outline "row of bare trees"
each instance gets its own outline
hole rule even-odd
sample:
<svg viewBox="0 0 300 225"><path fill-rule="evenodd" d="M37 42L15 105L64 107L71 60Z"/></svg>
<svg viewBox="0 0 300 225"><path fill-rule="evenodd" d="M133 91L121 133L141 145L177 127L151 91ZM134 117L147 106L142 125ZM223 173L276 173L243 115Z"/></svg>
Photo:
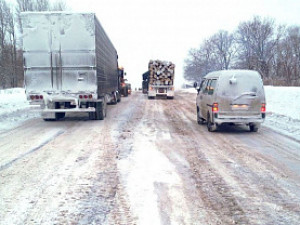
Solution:
<svg viewBox="0 0 300 225"><path fill-rule="evenodd" d="M66 9L66 4L62 1L58 1L51 5L49 0L17 0L16 6L8 3L10 1L0 0L0 89L15 87L22 87L24 78L23 71L22 58L21 43L20 39L22 32L22 27L20 21L20 13L27 11L48 11L52 10L57 11L61 11Z"/></svg>
<svg viewBox="0 0 300 225"><path fill-rule="evenodd" d="M185 61L185 79L192 81L198 81L209 72L217 70L238 69L247 69L259 71L263 78L265 84L296 86L300 86L300 26L276 26L273 19L255 17L250 21L240 23L235 32L231 33L222 30L205 40L198 49L191 49Z"/></svg>

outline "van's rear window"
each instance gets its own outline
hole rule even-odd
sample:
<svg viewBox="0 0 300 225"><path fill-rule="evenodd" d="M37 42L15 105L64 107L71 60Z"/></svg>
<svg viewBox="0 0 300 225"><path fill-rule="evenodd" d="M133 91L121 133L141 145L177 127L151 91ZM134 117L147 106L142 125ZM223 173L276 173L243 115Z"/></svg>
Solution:
<svg viewBox="0 0 300 225"><path fill-rule="evenodd" d="M258 76L254 75L240 74L235 74L235 75L230 77L230 76L223 77L219 82L219 91L221 95L234 96L242 94L240 93L251 92L255 93L260 92L263 86L262 80ZM230 78L231 79L235 80L235 82L230 82Z"/></svg>

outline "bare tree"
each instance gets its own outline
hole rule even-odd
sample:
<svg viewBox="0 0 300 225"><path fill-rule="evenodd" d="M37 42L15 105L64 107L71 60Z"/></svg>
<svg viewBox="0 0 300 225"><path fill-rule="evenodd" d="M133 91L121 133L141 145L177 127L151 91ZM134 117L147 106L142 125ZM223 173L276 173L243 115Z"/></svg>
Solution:
<svg viewBox="0 0 300 225"><path fill-rule="evenodd" d="M233 34L230 34L226 31L221 30L216 34L211 37L211 41L213 45L214 49L214 53L217 61L219 65L218 64L218 69L222 70L226 69L225 70L229 69L232 57L236 51L234 45L234 39Z"/></svg>
<svg viewBox="0 0 300 225"><path fill-rule="evenodd" d="M54 2L51 7L51 10L56 11L64 11L68 9L65 1L61 0L57 0L59 1Z"/></svg>
<svg viewBox="0 0 300 225"><path fill-rule="evenodd" d="M253 69L257 70L265 77L269 77L269 65L271 60L273 56L272 54L274 49L276 45L276 38L274 38L274 24L273 20L269 19L265 19L263 20L259 17L254 17L253 21L245 22L241 23L238 28L237 33L237 41L239 44L239 63L240 67L245 67L245 65L247 69Z"/></svg>
<svg viewBox="0 0 300 225"><path fill-rule="evenodd" d="M37 11L49 11L50 9L50 5L49 0L36 0L34 10Z"/></svg>

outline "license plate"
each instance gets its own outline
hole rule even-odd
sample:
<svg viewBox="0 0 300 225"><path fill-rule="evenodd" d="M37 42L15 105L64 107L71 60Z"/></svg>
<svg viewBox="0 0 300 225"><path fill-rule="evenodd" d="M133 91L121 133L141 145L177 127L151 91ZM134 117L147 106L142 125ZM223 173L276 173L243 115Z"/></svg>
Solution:
<svg viewBox="0 0 300 225"><path fill-rule="evenodd" d="M245 104L235 104L231 106L232 108L232 110L248 110L249 106Z"/></svg>

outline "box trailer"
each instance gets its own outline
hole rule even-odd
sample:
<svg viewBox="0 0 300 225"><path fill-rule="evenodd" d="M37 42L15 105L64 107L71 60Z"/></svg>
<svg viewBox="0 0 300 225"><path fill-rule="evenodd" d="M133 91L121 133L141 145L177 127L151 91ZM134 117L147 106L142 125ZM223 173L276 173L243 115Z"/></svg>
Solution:
<svg viewBox="0 0 300 225"><path fill-rule="evenodd" d="M40 105L42 117L46 120L52 120L63 118L67 112L88 112L90 119L102 120L106 115L107 102L115 104L120 100L119 88L118 59L117 52L94 13L43 12L25 12L21 14L21 19L23 31L22 41L23 45L24 75L26 95L31 104L36 105Z"/></svg>

